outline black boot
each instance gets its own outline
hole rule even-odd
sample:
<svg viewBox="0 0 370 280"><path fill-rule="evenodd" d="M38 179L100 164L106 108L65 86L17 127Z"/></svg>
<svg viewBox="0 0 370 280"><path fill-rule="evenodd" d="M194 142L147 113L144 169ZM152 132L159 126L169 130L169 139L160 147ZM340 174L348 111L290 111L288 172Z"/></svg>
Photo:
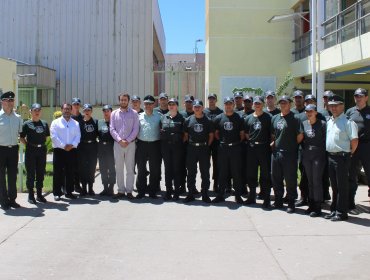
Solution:
<svg viewBox="0 0 370 280"><path fill-rule="evenodd" d="M87 187L85 183L83 185L82 183L81 193L80 191L80 196L86 196L87 194Z"/></svg>
<svg viewBox="0 0 370 280"><path fill-rule="evenodd" d="M33 188L29 188L28 202L31 204L36 204L36 201L34 196L34 192Z"/></svg>
<svg viewBox="0 0 370 280"><path fill-rule="evenodd" d="M311 205L313 205L313 209L310 214L310 217L317 217L321 216L322 212L321 211L321 202L315 202Z"/></svg>
<svg viewBox="0 0 370 280"><path fill-rule="evenodd" d="M244 204L247 205L251 205L256 203L256 188L252 187L251 186L250 191L248 197Z"/></svg>
<svg viewBox="0 0 370 280"><path fill-rule="evenodd" d="M39 202L46 203L47 201L42 194L42 188L37 188L37 196L36 200Z"/></svg>
<svg viewBox="0 0 370 280"><path fill-rule="evenodd" d="M95 196L95 193L93 189L93 185L94 184L90 183L88 185L88 194L91 196Z"/></svg>
<svg viewBox="0 0 370 280"><path fill-rule="evenodd" d="M100 196L104 196L108 195L108 184L104 184L104 188L102 192L99 193Z"/></svg>

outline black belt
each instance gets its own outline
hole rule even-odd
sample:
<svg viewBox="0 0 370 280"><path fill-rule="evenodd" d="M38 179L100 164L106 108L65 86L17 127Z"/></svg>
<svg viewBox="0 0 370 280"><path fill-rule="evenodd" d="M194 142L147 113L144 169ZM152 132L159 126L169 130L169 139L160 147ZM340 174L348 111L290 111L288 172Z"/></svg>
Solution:
<svg viewBox="0 0 370 280"><path fill-rule="evenodd" d="M264 145L268 144L268 142L264 142L254 141L250 141L249 143L251 147L255 146L256 145Z"/></svg>
<svg viewBox="0 0 370 280"><path fill-rule="evenodd" d="M45 144L39 144L27 143L27 147L28 146L39 148L45 147Z"/></svg>
<svg viewBox="0 0 370 280"><path fill-rule="evenodd" d="M193 146L198 146L196 147L201 146L208 146L208 143L206 142L189 142L189 144Z"/></svg>
<svg viewBox="0 0 370 280"><path fill-rule="evenodd" d="M0 147L5 148L14 148L19 146L17 145L8 145L6 146L0 146Z"/></svg>
<svg viewBox="0 0 370 280"><path fill-rule="evenodd" d="M141 143L150 144L159 142L161 140L149 141L145 141L138 139L138 143Z"/></svg>
<svg viewBox="0 0 370 280"><path fill-rule="evenodd" d="M326 150L322 147L309 145L303 149L306 150L311 150L309 151L314 150Z"/></svg>
<svg viewBox="0 0 370 280"><path fill-rule="evenodd" d="M96 141L90 140L86 141L82 141L82 143L87 144L91 144L96 143Z"/></svg>
<svg viewBox="0 0 370 280"><path fill-rule="evenodd" d="M226 143L220 142L220 145L227 147L235 146L240 144L241 142Z"/></svg>
<svg viewBox="0 0 370 280"><path fill-rule="evenodd" d="M106 141L100 141L99 143L103 145L108 145L109 144L113 145L115 143L111 141L109 142L110 141L104 142Z"/></svg>
<svg viewBox="0 0 370 280"><path fill-rule="evenodd" d="M341 157L349 156L350 154L350 152L328 152L329 155L334 156L343 156Z"/></svg>

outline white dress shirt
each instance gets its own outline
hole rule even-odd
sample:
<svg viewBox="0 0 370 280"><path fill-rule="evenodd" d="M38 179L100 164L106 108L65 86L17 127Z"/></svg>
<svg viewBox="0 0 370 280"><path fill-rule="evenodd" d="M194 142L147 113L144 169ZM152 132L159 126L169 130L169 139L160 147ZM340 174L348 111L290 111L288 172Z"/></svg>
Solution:
<svg viewBox="0 0 370 280"><path fill-rule="evenodd" d="M78 148L77 147L80 141L81 136L79 124L78 122L71 118L67 122L64 117L59 117L61 118L56 119L51 123L50 132L52 143L53 148L59 148L64 149L67 144L72 144L74 148Z"/></svg>

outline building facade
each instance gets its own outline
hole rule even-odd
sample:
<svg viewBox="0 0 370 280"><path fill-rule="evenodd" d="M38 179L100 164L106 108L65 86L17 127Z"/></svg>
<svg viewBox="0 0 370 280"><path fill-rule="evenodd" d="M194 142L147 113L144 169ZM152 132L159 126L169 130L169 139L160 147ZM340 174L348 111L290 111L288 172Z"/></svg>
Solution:
<svg viewBox="0 0 370 280"><path fill-rule="evenodd" d="M68 0L64 1L54 0L45 1L41 0L30 1L26 0L0 1L0 56L9 57L29 65L40 65L56 70L56 95L55 104L70 101L72 97L79 96L84 103L89 103L93 105L116 104L118 93L124 91L141 96L149 93L156 94L164 89L164 84L158 84L153 78L153 66L164 61L165 47L165 37L157 0Z"/></svg>

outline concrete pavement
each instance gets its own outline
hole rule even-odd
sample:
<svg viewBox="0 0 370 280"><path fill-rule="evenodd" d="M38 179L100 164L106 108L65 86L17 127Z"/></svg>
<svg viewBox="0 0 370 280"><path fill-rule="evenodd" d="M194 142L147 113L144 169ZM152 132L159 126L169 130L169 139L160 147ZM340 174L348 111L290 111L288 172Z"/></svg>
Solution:
<svg viewBox="0 0 370 280"><path fill-rule="evenodd" d="M366 187L360 187L357 201L361 214L350 217L348 222L333 223L322 218L311 218L303 214L304 208L291 215L279 210L263 211L259 205L255 207L237 206L230 197L224 204L210 206L199 201L188 204L147 199L130 202L126 200L117 202L95 196L74 200L63 200L55 203L51 195L47 196L48 204L28 205L26 194L20 194L18 201L24 208L0 212L0 279L369 279L368 265L370 256L370 228L369 201ZM101 189L99 176L95 188L98 193Z"/></svg>

